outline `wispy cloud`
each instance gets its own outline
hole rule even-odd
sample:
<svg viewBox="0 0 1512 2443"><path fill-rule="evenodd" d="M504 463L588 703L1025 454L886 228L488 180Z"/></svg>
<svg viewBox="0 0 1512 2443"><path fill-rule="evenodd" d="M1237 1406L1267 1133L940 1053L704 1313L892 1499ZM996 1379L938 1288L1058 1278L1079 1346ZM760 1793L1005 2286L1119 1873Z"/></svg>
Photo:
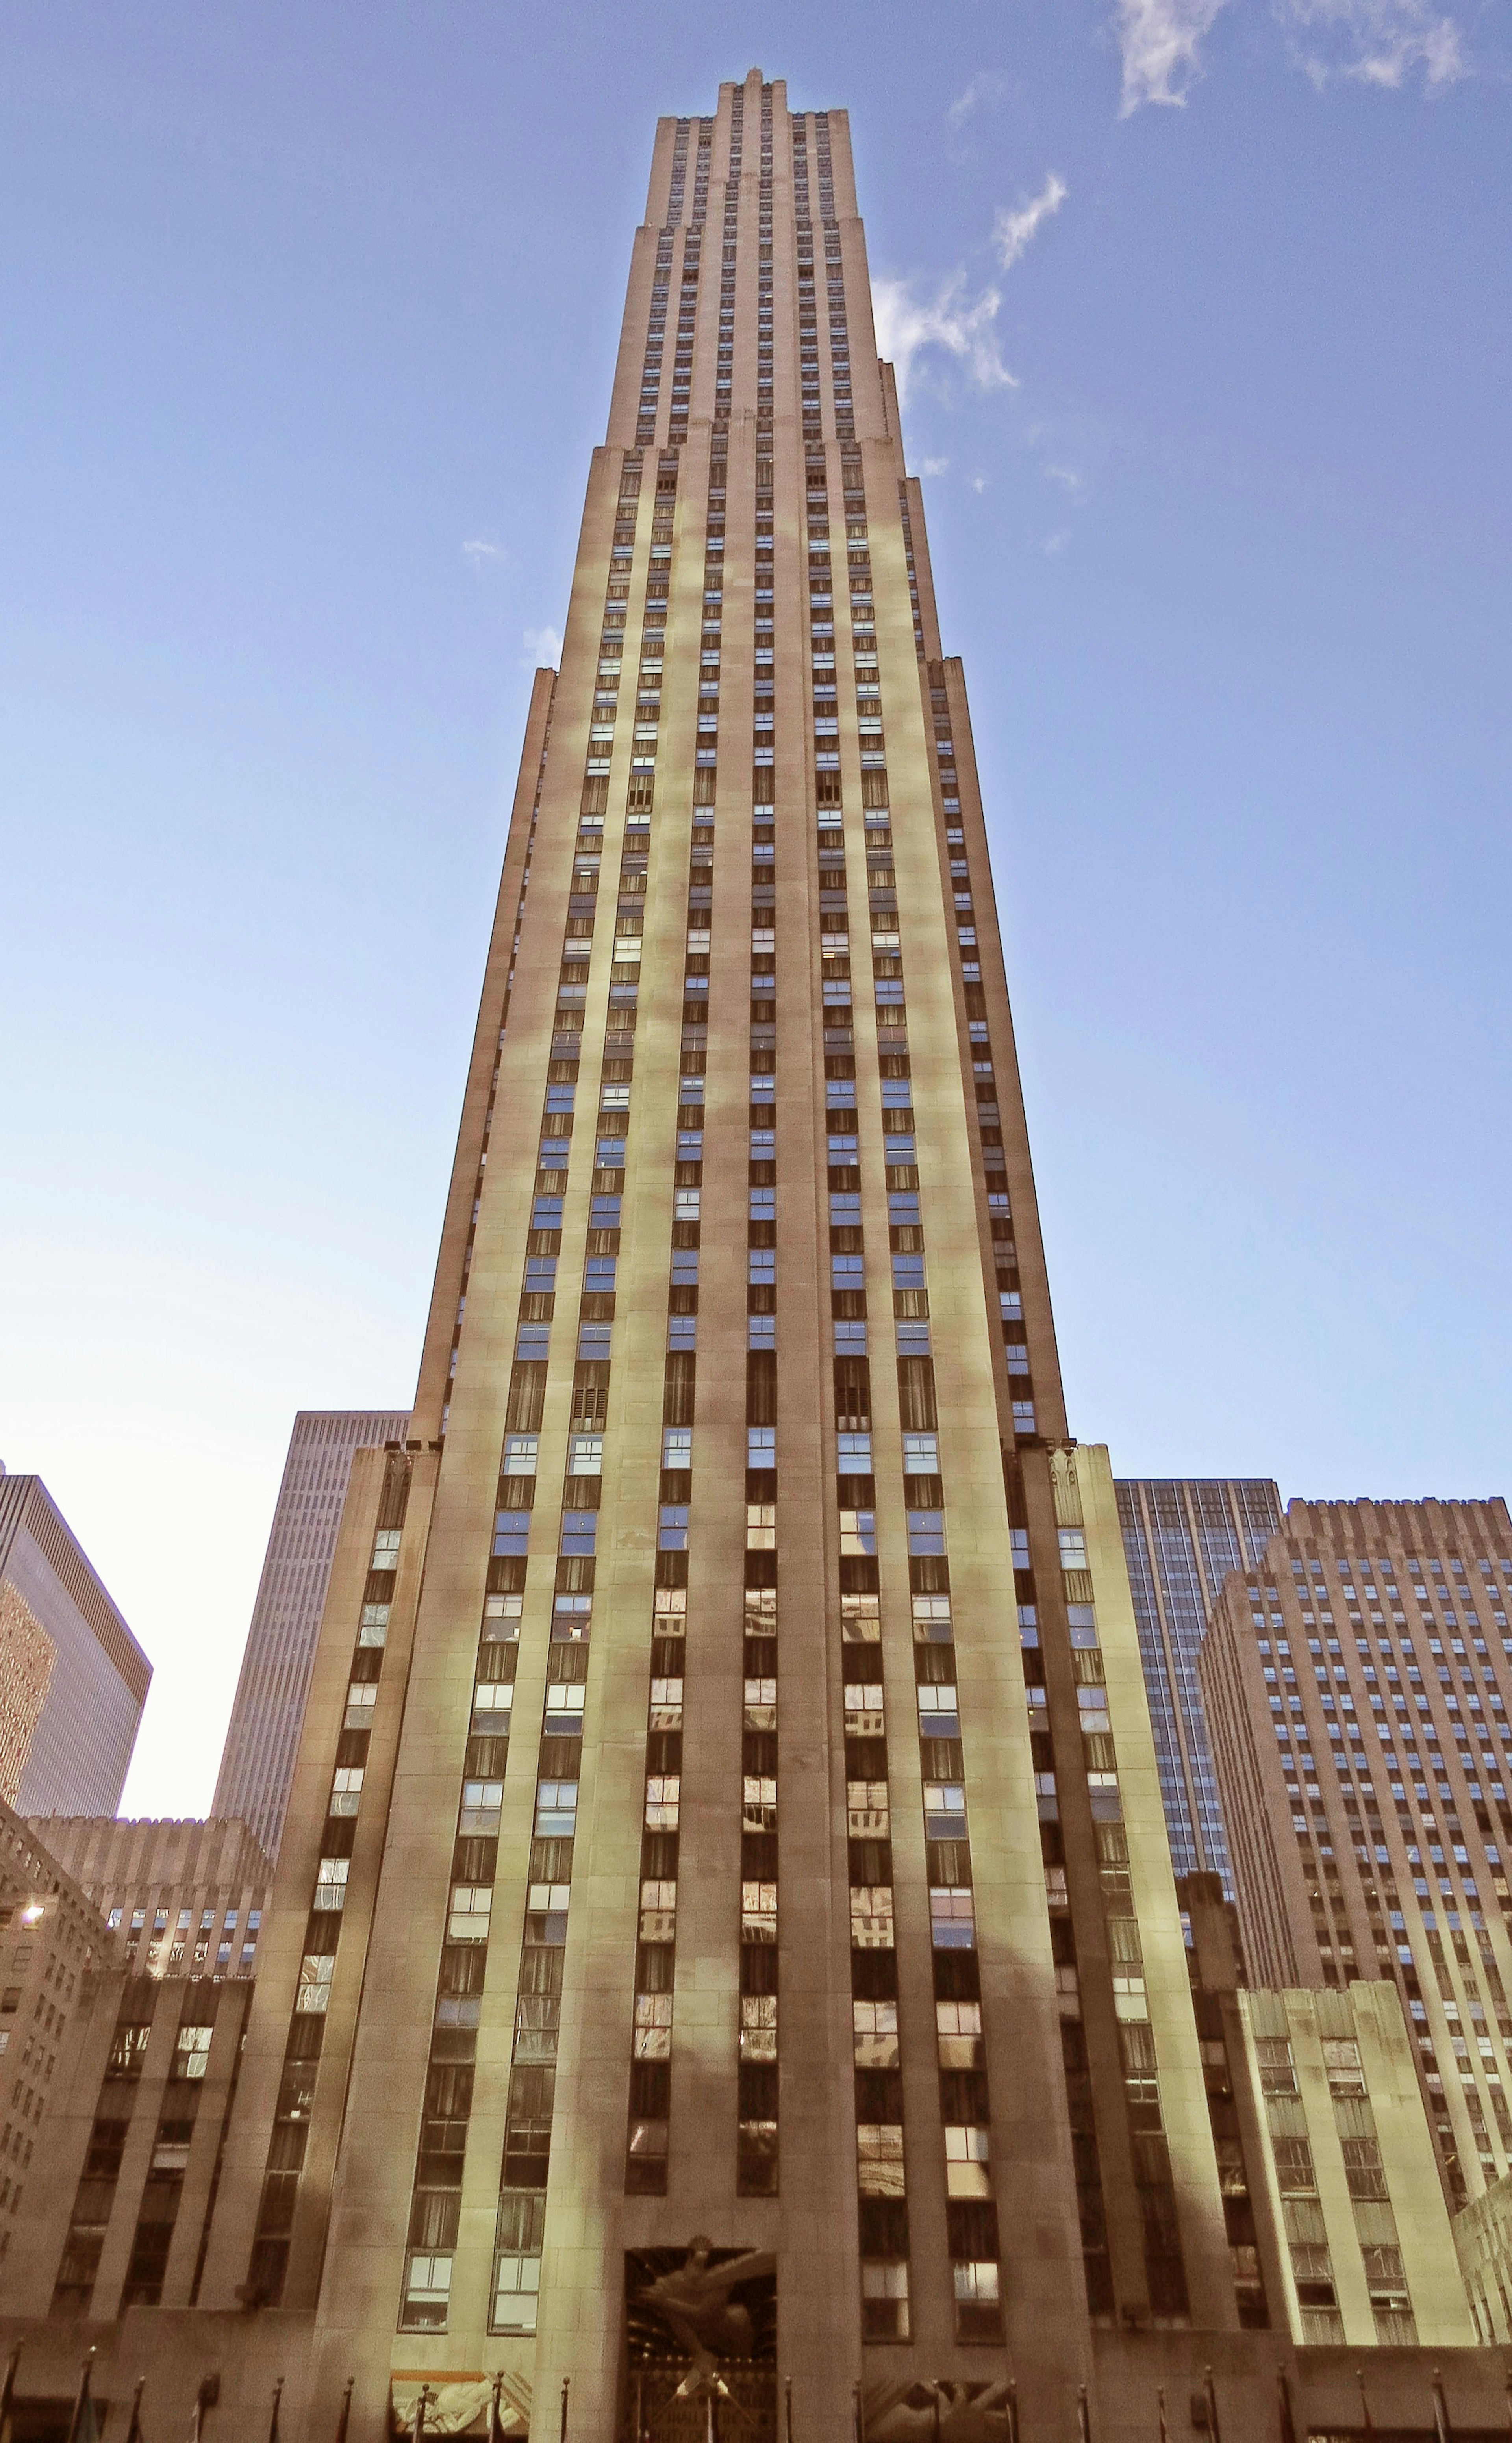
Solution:
<svg viewBox="0 0 1512 2443"><path fill-rule="evenodd" d="M971 479L971 488L979 495L983 494L987 487L988 479L979 474Z"/></svg>
<svg viewBox="0 0 1512 2443"><path fill-rule="evenodd" d="M1042 469L1045 478L1060 485L1073 501L1080 500L1085 490L1084 478L1075 469L1057 463L1046 463Z"/></svg>
<svg viewBox="0 0 1512 2443"><path fill-rule="evenodd" d="M1071 528L1062 528L1050 535L1043 542L1042 549L1046 556L1056 556L1065 549L1071 539Z"/></svg>
<svg viewBox="0 0 1512 2443"><path fill-rule="evenodd" d="M926 457L921 463L920 473L926 476L941 476L947 471L950 462L948 458L940 457Z"/></svg>
<svg viewBox="0 0 1512 2443"><path fill-rule="evenodd" d="M999 74L983 70L972 78L965 89L950 106L947 116L952 128L959 130L982 103L997 99L1005 90L1005 81Z"/></svg>
<svg viewBox="0 0 1512 2443"><path fill-rule="evenodd" d="M489 562L502 560L505 556L500 546L483 538L473 538L464 542L461 547L464 555L475 570L480 570Z"/></svg>
<svg viewBox="0 0 1512 2443"><path fill-rule="evenodd" d="M528 665L532 667L557 667L560 663L562 647L562 637L550 624L537 629L526 629L522 640L526 648Z"/></svg>
<svg viewBox="0 0 1512 2443"><path fill-rule="evenodd" d="M1427 89L1448 87L1472 73L1456 18L1424 0L1277 0L1277 13L1293 36L1294 56L1318 88L1341 77L1393 91L1419 70Z"/></svg>
<svg viewBox="0 0 1512 2443"><path fill-rule="evenodd" d="M1008 270L1021 259L1043 221L1056 214L1070 192L1064 179L1051 171L1041 193L1028 203L1011 211L1005 207L999 209L994 224L993 242L1004 268Z"/></svg>
<svg viewBox="0 0 1512 2443"><path fill-rule="evenodd" d="M1199 71L1198 49L1223 7L1225 0L1116 0L1116 20L1122 57L1121 117L1128 117L1147 102L1184 107L1188 87Z"/></svg>
<svg viewBox="0 0 1512 2443"><path fill-rule="evenodd" d="M1000 291L989 286L972 303L967 303L965 273L957 273L943 285L931 301L916 300L907 280L875 280L873 300L878 353L894 365L900 402L906 399L916 359L929 351L942 351L961 363L977 385L986 390L1017 386L1016 377L1003 365L994 326L1001 301Z"/></svg>

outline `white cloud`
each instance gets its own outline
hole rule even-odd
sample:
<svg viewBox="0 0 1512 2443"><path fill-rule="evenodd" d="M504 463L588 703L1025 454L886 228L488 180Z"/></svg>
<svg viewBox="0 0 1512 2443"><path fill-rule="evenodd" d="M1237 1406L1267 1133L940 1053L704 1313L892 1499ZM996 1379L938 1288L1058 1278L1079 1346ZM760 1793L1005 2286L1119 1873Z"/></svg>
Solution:
<svg viewBox="0 0 1512 2443"><path fill-rule="evenodd" d="M993 232L993 242L1005 269L1010 268L1021 259L1042 221L1056 214L1069 192L1066 182L1056 173L1050 172L1038 197L1015 211L1001 207L996 216Z"/></svg>
<svg viewBox="0 0 1512 2443"><path fill-rule="evenodd" d="M500 546L480 537L465 541L461 547L464 555L475 570L481 570L489 561L502 560L505 556Z"/></svg>
<svg viewBox="0 0 1512 2443"><path fill-rule="evenodd" d="M1187 86L1198 72L1198 47L1214 23L1225 0L1116 0L1116 17L1122 56L1122 90L1120 117L1128 117L1147 101L1184 107Z"/></svg>
<svg viewBox="0 0 1512 2443"><path fill-rule="evenodd" d="M562 637L552 626L547 625L524 631L523 640L530 667L558 667L562 648Z"/></svg>
<svg viewBox="0 0 1512 2443"><path fill-rule="evenodd" d="M1070 528L1064 528L1057 531L1045 540L1042 548L1046 556L1056 556L1067 546L1071 538Z"/></svg>
<svg viewBox="0 0 1512 2443"><path fill-rule="evenodd" d="M927 351L941 349L963 364L980 388L1017 387L1016 377L1003 365L993 326L1001 302L1000 292L989 287L970 305L964 301L965 274L957 273L942 286L931 303L915 300L908 281L878 279L872 285L875 324L879 354L894 364L900 402L905 400L916 358Z"/></svg>
<svg viewBox="0 0 1512 2443"><path fill-rule="evenodd" d="M987 487L987 479L980 474L971 479L971 487L978 495L983 494Z"/></svg>
<svg viewBox="0 0 1512 2443"><path fill-rule="evenodd" d="M1045 478L1060 485L1072 500L1079 500L1085 489L1084 479L1077 470L1059 464L1047 463L1042 470Z"/></svg>
<svg viewBox="0 0 1512 2443"><path fill-rule="evenodd" d="M973 77L960 96L950 104L947 115L951 127L959 129L982 102L995 100L1004 90L1004 79L996 73L983 71Z"/></svg>
<svg viewBox="0 0 1512 2443"><path fill-rule="evenodd" d="M947 470L950 463L946 457L927 457L922 461L920 471L923 476L942 476Z"/></svg>
<svg viewBox="0 0 1512 2443"><path fill-rule="evenodd" d="M1455 17L1429 5L1429 0L1278 0L1278 15L1295 32L1294 55L1319 90L1333 79L1342 77L1391 90L1399 89L1412 71L1421 70L1427 87L1446 87L1471 74Z"/></svg>

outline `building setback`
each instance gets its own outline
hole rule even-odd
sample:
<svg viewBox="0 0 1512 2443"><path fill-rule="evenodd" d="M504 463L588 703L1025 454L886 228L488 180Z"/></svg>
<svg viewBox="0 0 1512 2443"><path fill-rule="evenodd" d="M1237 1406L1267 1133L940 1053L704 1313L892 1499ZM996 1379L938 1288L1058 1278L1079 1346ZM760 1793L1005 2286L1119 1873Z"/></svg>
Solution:
<svg viewBox="0 0 1512 2443"><path fill-rule="evenodd" d="M431 2430L603 2443L753 2432L759 2438L1072 2436L1133 2443L1195 2392L1209 2436L1337 2433L1355 2423L1355 2360L1242 2325L1253 2285L1226 2216L1108 1454L1068 1437L962 670L942 654L918 487L905 471L892 373L878 362L844 114L788 114L784 86L753 71L707 118L661 120L634 254L605 447L594 452L560 670L536 675L414 1415L402 1448L357 1453L334 1556L235 2091L213 2166L172 2063L225 2064L245 1986L154 1987L151 2019L105 1978L74 2072L78 2177L0 2330L22 2345L28 2402L66 2400L88 2318L101 2392L121 2404L155 2342L151 2432L269 2433L310 2443ZM158 2302L120 2318L158 2146L180 2179ZM1498 2359L1451 2346L1440 2360L1446 2426L1490 2427L1505 2409ZM1430 2431L1436 2375L1399 2351L1373 2399L1382 2428ZM150 2103L104 2106L119 2030L157 2081ZM118 2124L93 2171L83 2122Z"/></svg>
<svg viewBox="0 0 1512 2443"><path fill-rule="evenodd" d="M668 2379L644 2292L695 2232L752 2261L742 2305L821 2427L850 2420L852 2385L993 2375L1009 2342L1029 2393L1073 2401L1091 2320L1238 2325L1112 1480L1102 1454L1069 1451L962 670L941 653L919 490L904 468L891 373L877 365L844 117L788 117L784 87L751 77L706 121L662 123L633 265L606 448L595 453L560 673L537 679L416 1405L405 1452L358 1459L326 1606L203 2296L311 2307L339 2387L354 2328L371 2335L357 2390L486 2360L550 2404L565 2376L590 2432L629 2415L621 2353L651 2390ZM739 2379L769 2415L762 2361Z"/></svg>
<svg viewBox="0 0 1512 2443"><path fill-rule="evenodd" d="M1227 1900L1234 1899L1233 1877L1199 1680L1198 1656L1213 1603L1229 1570L1254 1566L1282 1521L1279 1491L1270 1479L1124 1479L1116 1491L1175 1875L1217 1873Z"/></svg>
<svg viewBox="0 0 1512 2443"><path fill-rule="evenodd" d="M1202 1680L1231 1842L1245 1954L1253 1979L1268 1985L1343 1988L1359 1975L1395 1979L1411 2027L1420 2080L1451 2209L1479 2195L1512 2160L1507 2064L1512 2038L1508 1781L1512 1684L1512 1518L1497 1501L1292 1502L1260 1569L1228 1579L1202 1653Z"/></svg>
<svg viewBox="0 0 1512 2443"><path fill-rule="evenodd" d="M0 1473L0 1751L7 1754L6 1789L19 1815L64 1813L113 1814L120 1803L153 1669L39 1477ZM23 1743L25 1754L12 1782L9 1767Z"/></svg>
<svg viewBox="0 0 1512 2443"><path fill-rule="evenodd" d="M353 1456L359 1450L402 1441L410 1425L407 1412L300 1411L295 1418L211 1811L213 1818L244 1821L270 1861L277 1856L312 1662Z"/></svg>
<svg viewBox="0 0 1512 2443"><path fill-rule="evenodd" d="M273 1876L269 1863L244 1824L221 1820L81 1819L37 1819L31 1828L78 1883L121 1942L125 1970L160 1976L221 1979L254 1975L262 1916Z"/></svg>

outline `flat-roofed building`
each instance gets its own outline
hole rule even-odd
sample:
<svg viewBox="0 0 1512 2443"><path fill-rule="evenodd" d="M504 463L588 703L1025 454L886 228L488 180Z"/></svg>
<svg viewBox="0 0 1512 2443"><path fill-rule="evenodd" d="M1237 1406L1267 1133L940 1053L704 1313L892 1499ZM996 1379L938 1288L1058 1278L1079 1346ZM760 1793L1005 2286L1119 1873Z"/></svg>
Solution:
<svg viewBox="0 0 1512 2443"><path fill-rule="evenodd" d="M33 1830L72 1875L120 1941L127 1971L172 1977L248 1978L255 1973L260 1930L272 1882L272 1868L246 1824L226 1820L46 1818L34 1821Z"/></svg>
<svg viewBox="0 0 1512 2443"><path fill-rule="evenodd" d="M1504 2176L1512 2159L1512 1941L1506 1846L1511 1838L1512 1525L1504 1500L1292 1502L1260 1566L1229 1577L1215 1606L1200 1668L1230 1841L1245 1962L1257 1984L1346 1989L1361 1976L1390 1977L1399 1988L1451 2209Z"/></svg>
<svg viewBox="0 0 1512 2443"><path fill-rule="evenodd" d="M151 1664L39 1477L0 1473L0 1755L15 1809L21 1815L69 1813L113 1814L120 1803L152 1676Z"/></svg>

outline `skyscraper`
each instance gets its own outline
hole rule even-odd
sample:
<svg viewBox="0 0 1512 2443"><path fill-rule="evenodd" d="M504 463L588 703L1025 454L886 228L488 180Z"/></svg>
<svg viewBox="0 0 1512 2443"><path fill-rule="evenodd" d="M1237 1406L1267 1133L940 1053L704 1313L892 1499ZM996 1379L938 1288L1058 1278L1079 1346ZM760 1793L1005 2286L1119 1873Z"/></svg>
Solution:
<svg viewBox="0 0 1512 2443"><path fill-rule="evenodd" d="M1202 1677L1233 1854L1245 1958L1257 1983L1343 1988L1358 1977L1394 1977L1413 2032L1418 2072L1450 2207L1462 2205L1512 2168L1512 1897L1509 1892L1512 1654L1512 1518L1503 1501L1292 1502L1260 1566L1227 1581L1202 1655Z"/></svg>
<svg viewBox="0 0 1512 2443"><path fill-rule="evenodd" d="M152 1666L39 1477L0 1472L0 1759L4 1790L20 1815L113 1814L120 1803L152 1676Z"/></svg>
<svg viewBox="0 0 1512 2443"><path fill-rule="evenodd" d="M1117 1520L1105 1455L1069 1446L961 665L942 657L918 487L905 472L891 372L878 364L844 117L787 114L784 88L754 74L706 119L662 122L632 269L606 446L595 453L560 670L537 678L409 1448L358 1460L328 1596L203 2296L313 2307L341 2379L354 2328L388 2333L385 2374L494 2360L548 2399L564 2374L593 2433L613 2426L623 2345L648 2415L736 2283L750 2414L771 2423L773 2352L833 2429L863 2367L883 2395L919 2371L997 2381L1005 2341L1037 2397L1074 2387L1090 2319L1238 2324ZM680 2329L658 2305L671 2276L698 2305Z"/></svg>
<svg viewBox="0 0 1512 2443"><path fill-rule="evenodd" d="M79 2313L99 2319L98 2386L119 2399L155 2340L154 2433L212 2400L304 2443L435 2429L597 2442L739 2434L975 2440L1023 2432L1132 2443L1195 2389L1208 2434L1275 2433L1278 2374L1298 2385L1295 2432L1338 2432L1356 2415L1352 2360L1300 2368L1280 2325L1256 2333L1254 2226L1228 2232L1199 2047L1108 1454L1067 1437L962 670L941 654L919 492L905 471L891 373L877 364L844 116L789 111L757 70L703 119L661 122L635 250L606 446L595 452L560 670L535 682L415 1410L402 1447L357 1453L333 1560L244 2049L244 1985L106 1978L69 2040L70 2156L35 2210L0 2343L20 2338L37 2400L77 2381ZM1502 2407L1501 2362L1445 2353L1446 2422L1487 2427ZM110 2328L115 2303L156 2296L167 2314ZM1406 2352L1392 2426L1429 2378Z"/></svg>
<svg viewBox="0 0 1512 2443"><path fill-rule="evenodd" d="M212 1817L247 1823L268 1858L276 1860L315 1646L354 1452L403 1439L410 1424L407 1412L300 1411L295 1418L211 1811Z"/></svg>
<svg viewBox="0 0 1512 2443"><path fill-rule="evenodd" d="M1270 1479L1130 1479L1117 1482L1116 1492L1174 1868L1178 1878L1194 1873L1218 1873L1227 1901L1234 1898L1233 1878L1198 1673L1198 1655L1214 1601L1229 1570L1255 1567L1282 1518L1278 1489Z"/></svg>

